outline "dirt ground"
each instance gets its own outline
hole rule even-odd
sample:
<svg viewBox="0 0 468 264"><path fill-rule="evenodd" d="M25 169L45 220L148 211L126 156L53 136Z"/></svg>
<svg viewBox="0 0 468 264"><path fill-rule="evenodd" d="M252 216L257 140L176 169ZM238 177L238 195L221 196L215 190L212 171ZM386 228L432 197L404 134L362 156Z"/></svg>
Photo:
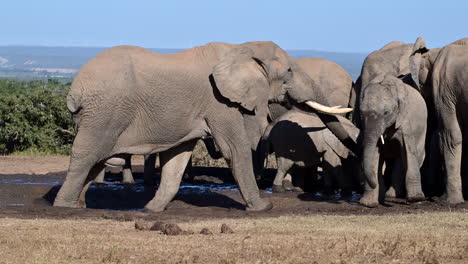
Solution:
<svg viewBox="0 0 468 264"><path fill-rule="evenodd" d="M13 234L23 236L37 232L52 223L59 229L68 229L70 224L77 228L63 232L89 232L85 240L102 232L109 232L110 227L115 225L127 232L135 232L133 225L135 221L153 222L158 221L181 224L186 229L207 225L213 229L225 222L239 229L256 230L251 232L267 232L269 236L258 238L265 243L270 235L280 243L283 239L279 234L288 234L287 242L295 237L301 238L310 233L306 228L318 228L315 222L312 227L310 221L321 222L334 218L337 225L319 235L329 242L306 244L319 248L321 253L315 252L317 258L307 258L288 257L287 251L261 248L257 257L253 249L246 255L240 254L238 261L221 254L204 257L177 249L173 255L165 253L164 258L132 258L121 252L131 250L125 246L111 248L99 255L99 261L92 260L85 254L97 254L84 249L81 261L72 258L70 263L151 263L155 260L178 263L219 263L272 263L278 261L284 263L313 263L313 259L320 263L349 263L376 262L409 263L413 262L436 263L431 260L466 264L468 251L468 202L453 207L438 200L429 199L420 203L408 204L403 200L394 200L373 209L359 206L357 196L350 200L325 199L315 194L300 194L294 193L274 194L261 188L261 195L273 202L274 208L268 212L254 213L245 211L242 199L237 189L222 187L232 187L233 180L227 168L203 168L195 167L191 173L195 176L194 184L185 184L167 210L161 213L146 213L141 209L154 196L155 188L143 187L141 180L143 159L137 156L133 161L136 185L108 184L93 185L86 194L87 209L58 208L50 206L65 176L69 157L0 157L0 226L10 227L2 230L3 235ZM426 239L423 245L411 240L411 236L434 236L431 231L401 232L406 224L418 226L418 222L413 223L409 220L400 220L408 216L412 220L417 217L429 222L433 219L445 219L436 229L447 242L431 244ZM400 246L416 244L413 254L406 252L387 258L382 258L367 249L359 248L367 236L374 236L381 243L390 243L381 250L397 250ZM378 222L389 222L384 233L376 233L377 228L364 236L353 236L356 226L343 233L335 230L342 222L353 221L363 224L374 220ZM24 248L18 253L25 262L51 260L39 263L54 263L69 262L44 252L33 259L22 253L28 249ZM186 246L199 240L209 243L222 243L223 239L216 234L212 239L197 235L182 243ZM0 263L9 263L12 258L2 258L1 252L20 242L0 239ZM227 240L225 245L237 245L252 236L249 232L236 232L236 241ZM353 243L346 242L346 255L342 238L356 241L356 250L368 250L352 256L350 252ZM444 246L454 251L430 255L428 249ZM283 246L292 251L305 252L301 244L291 243ZM107 226L103 229L94 226L88 230L86 222ZM461 238L454 242L449 237L455 234ZM257 230L255 225L261 226L268 222L274 226L265 226ZM327 252L341 254L339 258L333 255L327 258ZM302 228L296 227L291 221L302 224ZM188 260L177 254L190 255ZM456 221L445 226L445 221ZM339 253L335 252L335 247L340 247ZM402 226L394 226L399 220ZM194 188L199 184L205 188ZM110 178L106 178L111 181L119 178ZM65 243L58 240L53 240L57 243Z"/></svg>

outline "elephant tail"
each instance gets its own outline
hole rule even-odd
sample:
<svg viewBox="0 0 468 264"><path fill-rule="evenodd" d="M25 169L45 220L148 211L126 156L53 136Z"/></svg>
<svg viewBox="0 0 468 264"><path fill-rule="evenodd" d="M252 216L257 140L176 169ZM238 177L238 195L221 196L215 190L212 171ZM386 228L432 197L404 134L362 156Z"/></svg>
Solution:
<svg viewBox="0 0 468 264"><path fill-rule="evenodd" d="M80 86L75 84L77 82L74 82L71 87L69 92L67 95L66 102L68 110L74 115L78 113L82 108L82 90Z"/></svg>

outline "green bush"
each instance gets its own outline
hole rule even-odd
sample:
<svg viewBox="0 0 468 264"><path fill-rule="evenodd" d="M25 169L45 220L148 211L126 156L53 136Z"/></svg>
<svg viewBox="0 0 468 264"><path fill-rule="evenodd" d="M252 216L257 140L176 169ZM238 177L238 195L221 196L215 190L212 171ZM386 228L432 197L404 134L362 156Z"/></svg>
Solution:
<svg viewBox="0 0 468 264"><path fill-rule="evenodd" d="M32 81L34 82L22 82L7 80L0 80L0 154L9 154L13 152L34 151L56 154L68 154L70 150L74 134L71 116L66 107L65 96L71 84L63 84L53 80L46 82Z"/></svg>

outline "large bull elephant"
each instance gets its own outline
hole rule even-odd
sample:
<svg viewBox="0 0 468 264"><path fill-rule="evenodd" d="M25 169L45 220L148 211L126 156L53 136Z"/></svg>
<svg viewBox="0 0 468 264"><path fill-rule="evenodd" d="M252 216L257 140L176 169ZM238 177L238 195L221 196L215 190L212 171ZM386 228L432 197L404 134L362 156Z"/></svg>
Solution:
<svg viewBox="0 0 468 264"><path fill-rule="evenodd" d="M404 83L398 78L385 74L375 76L367 86L363 88L360 105L361 123L362 127L361 132L363 149L362 156L362 165L367 182L365 186L364 194L360 201L363 205L371 207L377 206L379 202L379 194L385 193L379 191L380 186L378 169L383 161L390 158L394 160L391 182L389 190L395 192L387 196L396 196L396 190L400 196L406 191L406 197L411 202L424 200L424 195L422 191L420 169L423 163L425 154L424 148L427 124L427 112L426 105L422 96L416 89ZM384 139L385 144L378 146L379 138ZM403 181L405 189L401 187Z"/></svg>
<svg viewBox="0 0 468 264"><path fill-rule="evenodd" d="M461 167L462 163L462 145L468 138L467 130L468 106L468 37L454 42L444 47L431 50L423 54L415 53L411 56L411 76L420 89L427 103L433 110L435 120L436 130L434 134L437 139L437 144L434 144L440 152L442 163L442 170L445 187L445 197L449 203L455 204L463 202Z"/></svg>
<svg viewBox="0 0 468 264"><path fill-rule="evenodd" d="M248 210L256 211L267 210L272 207L271 202L260 197L253 173L251 147L247 125L254 124L263 131L267 124L268 102L290 102L304 103L321 111L332 113L345 113L351 110L326 107L328 103L310 78L285 51L272 42L250 42L242 44L213 43L172 54L158 54L136 46L120 46L109 49L99 54L83 66L75 78L67 98L67 107L72 112L77 128L77 134L73 144L67 177L54 202L54 206L80 207L80 195L102 169L106 160L122 155L160 153L162 171L160 184L155 196L145 207L148 211L163 211L177 193L183 172L197 140L208 135L212 135L223 156L230 161L232 171ZM344 141L349 141L348 135L336 118L325 116L327 126Z"/></svg>

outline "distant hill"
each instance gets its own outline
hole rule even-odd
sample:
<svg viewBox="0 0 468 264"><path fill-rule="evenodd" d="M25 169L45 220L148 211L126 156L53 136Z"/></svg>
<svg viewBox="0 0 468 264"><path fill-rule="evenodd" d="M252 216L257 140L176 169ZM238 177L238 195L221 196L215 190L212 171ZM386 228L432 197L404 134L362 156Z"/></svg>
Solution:
<svg viewBox="0 0 468 264"><path fill-rule="evenodd" d="M101 47L52 47L30 46L0 46L0 78L5 78L27 80L43 79L54 78L58 79L71 80L81 66L97 54L107 48ZM296 58L305 57L322 57L338 63L349 72L354 80L359 76L362 63L365 58L366 54L356 53L345 53L327 52L311 50L287 50L291 56ZM152 48L151 50L160 53L171 53L180 51L180 49L157 49Z"/></svg>

